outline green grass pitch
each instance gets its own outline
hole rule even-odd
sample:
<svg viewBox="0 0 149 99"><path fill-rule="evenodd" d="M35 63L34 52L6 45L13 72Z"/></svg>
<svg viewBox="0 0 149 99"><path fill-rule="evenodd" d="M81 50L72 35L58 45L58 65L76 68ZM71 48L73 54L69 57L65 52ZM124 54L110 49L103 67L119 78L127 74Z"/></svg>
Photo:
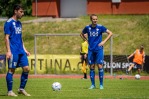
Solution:
<svg viewBox="0 0 149 99"><path fill-rule="evenodd" d="M79 78L72 79L72 78L31 78L29 79L26 87L26 91L31 94L31 97L27 97L22 95L18 95L18 97L10 97L6 96L6 91L7 93L6 87L6 83L5 78L0 78L0 99L149 99L149 80L139 80L121 79L123 80L117 79L104 79L104 89L102 90L99 89L99 82L97 78L96 81L96 89L91 89L93 90L88 89L90 86L90 79L84 80L83 80ZM61 83L62 85L62 87L61 91L53 91L51 86L53 82L57 82L56 81ZM20 80L19 78L14 78L14 81L13 90L16 94L19 86Z"/></svg>

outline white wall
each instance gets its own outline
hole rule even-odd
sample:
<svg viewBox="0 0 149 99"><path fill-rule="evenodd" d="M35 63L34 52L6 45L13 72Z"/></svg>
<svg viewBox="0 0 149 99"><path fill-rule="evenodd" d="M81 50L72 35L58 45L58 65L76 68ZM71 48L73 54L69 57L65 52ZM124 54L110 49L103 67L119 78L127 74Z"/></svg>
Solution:
<svg viewBox="0 0 149 99"><path fill-rule="evenodd" d="M60 16L63 17L69 17L74 18L72 17L77 17L81 16L86 15L87 1L85 0L61 0L60 7Z"/></svg>

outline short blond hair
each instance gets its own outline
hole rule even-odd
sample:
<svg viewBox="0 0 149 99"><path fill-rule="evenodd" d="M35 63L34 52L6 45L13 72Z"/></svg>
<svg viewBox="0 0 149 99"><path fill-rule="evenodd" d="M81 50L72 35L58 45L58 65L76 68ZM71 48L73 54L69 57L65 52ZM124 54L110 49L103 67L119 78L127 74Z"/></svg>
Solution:
<svg viewBox="0 0 149 99"><path fill-rule="evenodd" d="M93 16L98 16L95 14L91 14L90 17L90 19L91 21Z"/></svg>

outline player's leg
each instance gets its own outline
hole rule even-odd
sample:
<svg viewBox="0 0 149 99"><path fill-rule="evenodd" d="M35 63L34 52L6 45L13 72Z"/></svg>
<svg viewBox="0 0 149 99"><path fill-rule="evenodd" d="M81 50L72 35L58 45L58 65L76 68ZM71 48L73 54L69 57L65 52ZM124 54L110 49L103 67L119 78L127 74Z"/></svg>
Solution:
<svg viewBox="0 0 149 99"><path fill-rule="evenodd" d="M90 66L90 75L91 85L89 89L94 89L95 87L95 65L93 64L91 65Z"/></svg>
<svg viewBox="0 0 149 99"><path fill-rule="evenodd" d="M83 62L82 71L84 75L83 79L87 79L87 70L86 69L87 65L85 61L85 59Z"/></svg>
<svg viewBox="0 0 149 99"><path fill-rule="evenodd" d="M83 69L83 55L84 54L80 53L81 65L81 70L84 74ZM81 78L82 79L85 77Z"/></svg>
<svg viewBox="0 0 149 99"><path fill-rule="evenodd" d="M100 64L98 66L99 70L98 68L99 74L98 72L100 84L100 89L103 89L103 84L104 72L103 66Z"/></svg>
<svg viewBox="0 0 149 99"><path fill-rule="evenodd" d="M81 54L81 59L82 67L82 71L84 75L82 79L86 79L86 64L84 56L84 54Z"/></svg>
<svg viewBox="0 0 149 99"><path fill-rule="evenodd" d="M100 89L103 89L103 79L104 75L103 62L104 55L103 54L103 50L102 49L97 52L97 56L95 57L97 57L98 71L99 80L100 84L99 83Z"/></svg>
<svg viewBox="0 0 149 99"><path fill-rule="evenodd" d="M90 74L91 86L89 89L94 89L95 87L95 61L94 57L93 52L89 50L88 53L88 63L90 67L89 66L90 70Z"/></svg>
<svg viewBox="0 0 149 99"><path fill-rule="evenodd" d="M138 69L138 73L140 76L140 71L142 70Z"/></svg>
<svg viewBox="0 0 149 99"><path fill-rule="evenodd" d="M30 96L30 94L29 94L24 90L27 82L28 81L29 67L28 60L26 54L20 54L19 57L20 61L19 59L19 66L21 66L23 71L22 70L21 78L20 82L21 81L19 90L18 91L19 94L22 94L26 96Z"/></svg>
<svg viewBox="0 0 149 99"><path fill-rule="evenodd" d="M87 79L87 58L86 54L84 54L83 59L84 63L83 61L84 73L84 79Z"/></svg>
<svg viewBox="0 0 149 99"><path fill-rule="evenodd" d="M13 83L13 74L15 73L15 69L17 64L18 59L18 55L13 55L12 53L12 57L9 59L8 60L8 71L6 76L7 88L8 92L7 95L10 96L18 96L12 91Z"/></svg>
<svg viewBox="0 0 149 99"><path fill-rule="evenodd" d="M87 80L87 71L88 61L88 57L87 59L88 55L87 53L85 59L86 69L85 67L86 71L86 72L85 76Z"/></svg>
<svg viewBox="0 0 149 99"><path fill-rule="evenodd" d="M84 78L87 79L87 58L86 56L84 60L85 62L85 67Z"/></svg>
<svg viewBox="0 0 149 99"><path fill-rule="evenodd" d="M85 54L84 57L84 64L83 62L84 66L83 64L84 68L84 79L87 79L87 63L88 65L87 58L87 54Z"/></svg>
<svg viewBox="0 0 149 99"><path fill-rule="evenodd" d="M138 74L140 75L142 67L143 66L139 64L135 65L137 66Z"/></svg>
<svg viewBox="0 0 149 99"><path fill-rule="evenodd" d="M135 63L132 63L129 67L127 71L127 74L129 74L129 73L135 65Z"/></svg>

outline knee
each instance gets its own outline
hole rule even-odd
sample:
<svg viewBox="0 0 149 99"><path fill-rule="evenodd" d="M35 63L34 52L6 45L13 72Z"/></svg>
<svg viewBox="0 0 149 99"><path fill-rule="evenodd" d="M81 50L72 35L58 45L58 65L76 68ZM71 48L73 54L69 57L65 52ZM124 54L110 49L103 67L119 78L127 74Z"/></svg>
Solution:
<svg viewBox="0 0 149 99"><path fill-rule="evenodd" d="M91 64L90 69L95 69L95 67L96 66L92 65Z"/></svg>
<svg viewBox="0 0 149 99"><path fill-rule="evenodd" d="M16 73L15 72L15 69L8 69L8 72L12 74Z"/></svg>
<svg viewBox="0 0 149 99"><path fill-rule="evenodd" d="M23 66L23 71L25 72L29 72L30 71L29 66L25 66L24 68Z"/></svg>
<svg viewBox="0 0 149 99"><path fill-rule="evenodd" d="M102 69L103 67L103 65L99 64L98 67L98 69Z"/></svg>

